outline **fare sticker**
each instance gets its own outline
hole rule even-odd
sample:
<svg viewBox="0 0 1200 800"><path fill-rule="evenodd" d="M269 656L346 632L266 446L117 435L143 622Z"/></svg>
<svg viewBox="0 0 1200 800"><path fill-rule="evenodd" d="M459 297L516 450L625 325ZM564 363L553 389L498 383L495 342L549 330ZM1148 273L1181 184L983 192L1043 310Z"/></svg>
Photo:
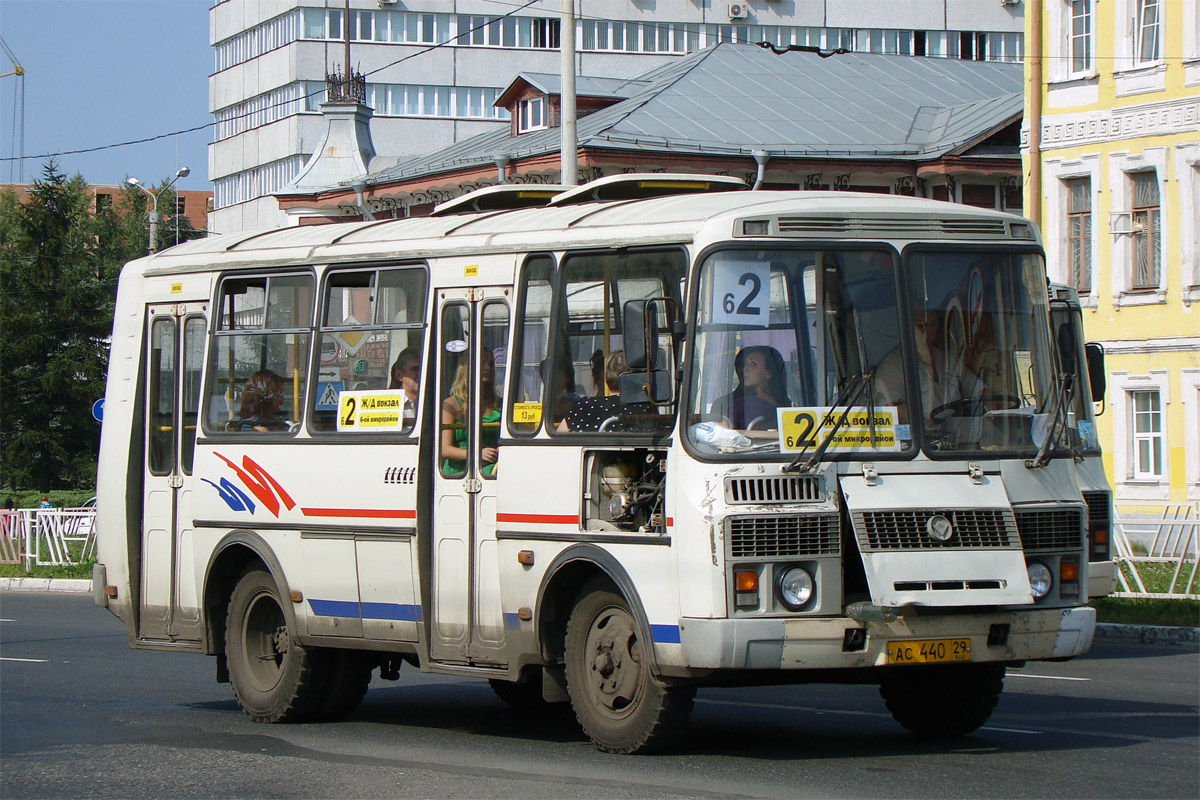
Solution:
<svg viewBox="0 0 1200 800"><path fill-rule="evenodd" d="M513 409L513 422L517 424L531 424L535 425L540 423L542 414L542 403L524 402L514 404Z"/></svg>
<svg viewBox="0 0 1200 800"><path fill-rule="evenodd" d="M864 407L851 408L846 414L846 419L831 440L828 449L834 452L898 452L901 448L901 441L897 438L896 406L879 406L869 411ZM825 407L794 407L777 409L780 450L786 452L796 452L815 449L836 426L844 410Z"/></svg>
<svg viewBox="0 0 1200 800"><path fill-rule="evenodd" d="M403 410L405 396L403 390L387 390L342 391L338 396L337 428L338 432L351 432L355 431L376 432L401 431L403 427Z"/></svg>

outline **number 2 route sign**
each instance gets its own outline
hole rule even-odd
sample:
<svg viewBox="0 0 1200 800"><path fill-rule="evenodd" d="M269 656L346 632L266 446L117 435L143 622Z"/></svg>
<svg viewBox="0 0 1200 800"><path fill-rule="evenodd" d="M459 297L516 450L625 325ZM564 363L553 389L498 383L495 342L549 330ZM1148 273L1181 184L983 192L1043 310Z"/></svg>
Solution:
<svg viewBox="0 0 1200 800"><path fill-rule="evenodd" d="M850 409L844 422L830 442L829 449L836 452L868 451L873 452L895 452L901 450L901 442L897 439L895 406L881 406L873 409L873 416L869 416L866 407L857 407ZM815 449L835 425L845 409L824 407L778 408L779 450L786 452L797 452ZM874 447L872 448L872 420L874 424Z"/></svg>
<svg viewBox="0 0 1200 800"><path fill-rule="evenodd" d="M382 432L403 430L403 407L405 395L402 389L392 390L356 391L342 392L338 397L337 428L338 432L351 431Z"/></svg>

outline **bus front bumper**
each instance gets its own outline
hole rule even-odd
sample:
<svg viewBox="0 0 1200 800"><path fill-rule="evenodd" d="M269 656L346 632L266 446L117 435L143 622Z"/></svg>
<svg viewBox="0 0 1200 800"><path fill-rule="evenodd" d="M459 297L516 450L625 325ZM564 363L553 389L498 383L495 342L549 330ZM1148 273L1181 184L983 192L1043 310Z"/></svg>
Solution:
<svg viewBox="0 0 1200 800"><path fill-rule="evenodd" d="M1073 657L1087 652L1091 645L1095 627L1095 610L1088 607L1068 608L929 616L901 615L895 621L862 623L848 618L818 619L716 619L684 618L680 620L680 646L687 669L829 669L886 666L889 662L888 643L969 640L969 662L1013 662ZM867 632L860 649L847 650L847 646L857 647L858 634L846 635L851 630Z"/></svg>

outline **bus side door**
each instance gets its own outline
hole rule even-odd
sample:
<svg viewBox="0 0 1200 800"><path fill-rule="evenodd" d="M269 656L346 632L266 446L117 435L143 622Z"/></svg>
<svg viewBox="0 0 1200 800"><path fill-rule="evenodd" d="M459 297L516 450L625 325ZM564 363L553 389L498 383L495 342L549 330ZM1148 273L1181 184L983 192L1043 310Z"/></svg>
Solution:
<svg viewBox="0 0 1200 800"><path fill-rule="evenodd" d="M498 665L506 663L496 535L496 502L497 446L502 420L500 397L503 390L509 331L508 288L438 290L438 335L435 352L439 407L435 409L437 435L435 445L431 602L432 608L430 655L435 661Z"/></svg>
<svg viewBox="0 0 1200 800"><path fill-rule="evenodd" d="M146 640L199 641L202 633L193 556L192 478L204 348L207 336L204 303L151 304L147 310L147 341L144 407L145 440L143 489L142 560L139 611L139 637Z"/></svg>

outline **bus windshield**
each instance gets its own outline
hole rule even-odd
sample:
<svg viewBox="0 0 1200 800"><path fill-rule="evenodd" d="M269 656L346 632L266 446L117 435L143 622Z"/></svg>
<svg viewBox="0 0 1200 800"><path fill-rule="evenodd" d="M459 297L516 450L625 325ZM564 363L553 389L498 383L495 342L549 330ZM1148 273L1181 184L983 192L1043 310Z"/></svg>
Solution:
<svg viewBox="0 0 1200 800"><path fill-rule="evenodd" d="M1049 342L1048 302L1042 257L1028 253L940 249L907 251L906 258L906 285L912 317L917 410L910 415L921 422L925 452L1034 452L1053 428L1052 416L1060 413L1053 383L1053 355ZM876 379L876 402L893 401L901 367L884 362Z"/></svg>
<svg viewBox="0 0 1200 800"><path fill-rule="evenodd" d="M900 317L897 305L896 253L881 247L877 249L725 250L709 255L698 271L696 329L687 432L690 441L701 454L758 452L769 453L795 449L786 432L779 431L787 409L811 409L816 414L857 398L856 409L871 401L870 393L860 390L876 366L900 348ZM866 447L891 452L907 452L913 444L909 426L897 418L893 407L886 443L867 434ZM890 405L903 407L908 396L902 381ZM838 453L862 448L839 447Z"/></svg>

